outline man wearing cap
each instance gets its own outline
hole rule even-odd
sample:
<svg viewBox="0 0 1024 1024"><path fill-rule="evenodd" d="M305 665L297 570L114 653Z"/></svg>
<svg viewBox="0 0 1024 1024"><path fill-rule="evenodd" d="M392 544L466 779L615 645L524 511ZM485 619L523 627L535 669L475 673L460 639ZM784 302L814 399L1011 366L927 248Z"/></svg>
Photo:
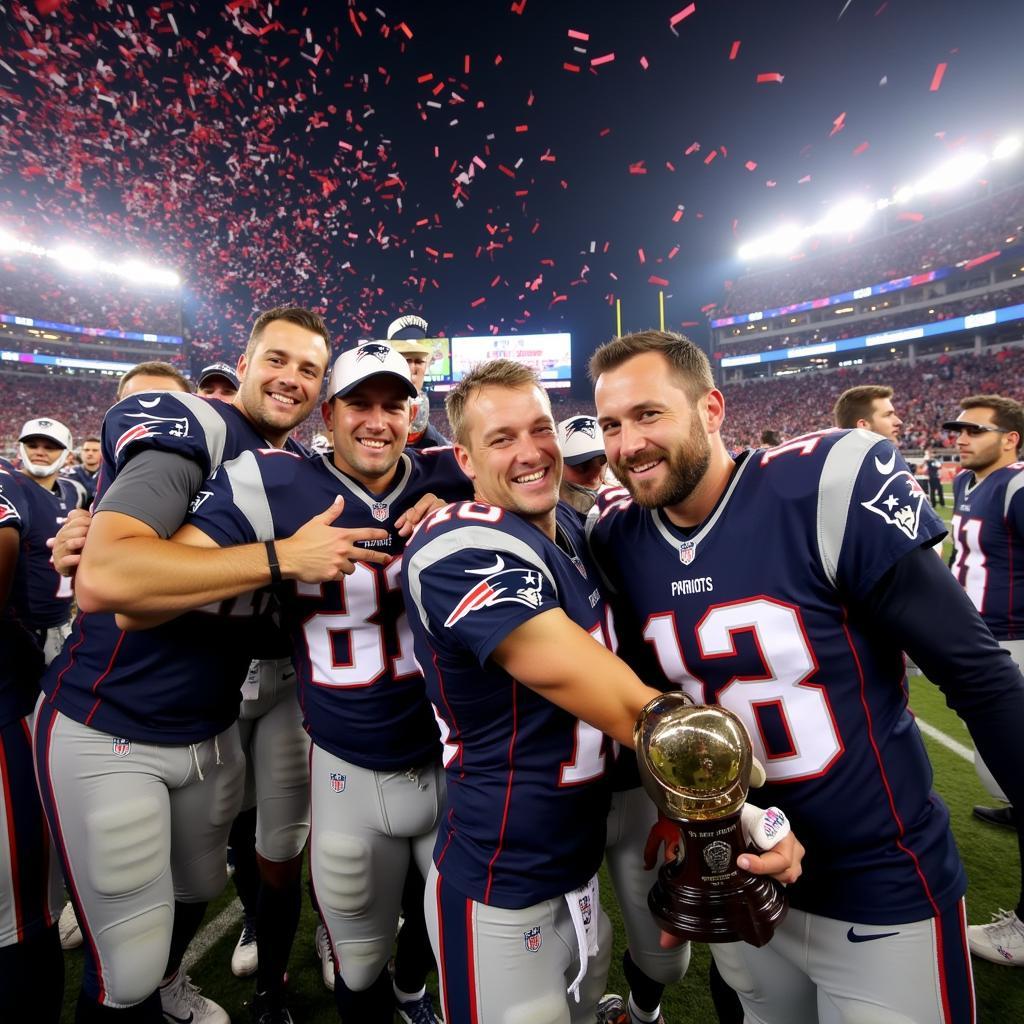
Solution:
<svg viewBox="0 0 1024 1024"><path fill-rule="evenodd" d="M217 362L204 367L199 374L196 393L202 397L229 401L234 398L239 389L239 379L236 370L228 364L223 362Z"/></svg>
<svg viewBox="0 0 1024 1024"><path fill-rule="evenodd" d="M951 569L1000 645L1024 668L1024 464L1019 461L1024 432L1024 409L1018 401L996 395L974 395L961 400L958 416L942 425L955 435L962 470L953 481L954 498L951 530L954 547ZM1024 967L1024 894L1013 911L1000 911L988 925L968 927L968 940L972 953L995 963ZM999 807L974 807L974 815L984 821L1017 829L1021 851L1024 856L1024 831L1008 803ZM1007 798L976 751L975 765L983 785L994 797L1005 802Z"/></svg>
<svg viewBox="0 0 1024 1024"><path fill-rule="evenodd" d="M560 499L565 501L585 516L593 506L599 489L605 484L604 467L607 461L604 451L603 442L596 418L586 415L579 415L562 420L557 427L559 445L563 458L563 475L560 490Z"/></svg>
<svg viewBox="0 0 1024 1024"><path fill-rule="evenodd" d="M315 585L300 583L279 588L283 627L291 634L306 729L311 738L311 873L316 899L335 954L334 998L344 1024L391 1024L396 1006L404 1021L436 1021L424 988L425 973L414 981L404 980L401 930L394 987L385 969L394 941L406 869L414 857L426 871L444 798L438 730L412 650L399 581L405 536L437 494L457 501L473 493L450 449L421 452L406 449L410 401L416 394L405 358L383 342L370 342L341 355L334 365L322 414L333 441L333 454L305 460L284 453L248 452L227 463L201 489L205 497L173 539L184 544L223 548L287 538L305 521L310 506L327 509L325 519L358 535L380 564L361 562L346 576Z"/></svg>
<svg viewBox="0 0 1024 1024"><path fill-rule="evenodd" d="M67 427L55 419L39 418L27 421L19 435L20 469L25 478L37 486L27 488L26 497L32 508L31 527L23 538L16 590L22 590L29 617L27 624L37 636L44 649L47 664L54 659L68 634L72 595L71 583L54 570L46 542L53 537L72 509L87 507L90 498L84 485L59 473L72 448L72 437Z"/></svg>
<svg viewBox="0 0 1024 1024"><path fill-rule="evenodd" d="M408 446L420 449L441 446L447 446L450 442L430 422L430 408L429 397L423 389L425 377L433 351L424 341L428 335L428 324L422 317L409 313L398 318L388 326L387 339L391 346L405 357L416 392L412 408L412 421L409 433Z"/></svg>

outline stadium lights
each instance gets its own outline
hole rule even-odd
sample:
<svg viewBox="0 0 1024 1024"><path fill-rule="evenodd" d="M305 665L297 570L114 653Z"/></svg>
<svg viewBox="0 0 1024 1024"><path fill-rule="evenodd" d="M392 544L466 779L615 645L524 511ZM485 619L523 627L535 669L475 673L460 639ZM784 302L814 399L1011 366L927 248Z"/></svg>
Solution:
<svg viewBox="0 0 1024 1024"><path fill-rule="evenodd" d="M994 147L992 155L993 159L1000 160L1007 159L1017 154L1020 149L1022 144L1020 138L1013 136L1008 136L1003 139Z"/></svg>
<svg viewBox="0 0 1024 1024"><path fill-rule="evenodd" d="M18 237L9 231L0 229L0 254L11 253L26 253L39 257L45 257L54 261L66 270L76 274L99 273L116 275L133 284L144 285L156 285L169 288L179 288L181 283L179 275L174 271L148 264L136 258L131 258L118 263L100 258L94 253L80 246L68 243L49 249Z"/></svg>
<svg viewBox="0 0 1024 1024"><path fill-rule="evenodd" d="M1004 161L1017 156L1024 147L1021 137L1011 135L999 140L988 154L977 151L960 152L914 183L902 185L894 191L892 197L873 200L853 198L835 204L816 222L807 226L787 225L770 234L743 244L737 254L741 261L747 262L768 256L783 255L793 251L803 239L816 235L853 233L863 227L875 212L896 204L904 205L917 196L953 190L978 178L985 167L995 160Z"/></svg>

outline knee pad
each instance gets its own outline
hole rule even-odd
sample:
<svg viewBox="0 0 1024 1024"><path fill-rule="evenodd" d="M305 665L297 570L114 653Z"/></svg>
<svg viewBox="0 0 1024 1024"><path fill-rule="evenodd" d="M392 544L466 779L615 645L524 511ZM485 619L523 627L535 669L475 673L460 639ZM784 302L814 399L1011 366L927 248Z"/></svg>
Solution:
<svg viewBox="0 0 1024 1024"><path fill-rule="evenodd" d="M347 987L353 992L366 991L374 984L386 964L393 945L393 937L362 941L341 942L336 944L338 970Z"/></svg>
<svg viewBox="0 0 1024 1024"><path fill-rule="evenodd" d="M303 730L299 729L285 734L279 734L269 764L269 779L274 788L287 790L296 789L307 790L309 782L309 739Z"/></svg>
<svg viewBox="0 0 1024 1024"><path fill-rule="evenodd" d="M664 985L674 984L683 978L688 968L691 954L690 942L686 942L671 949L646 949L630 947L630 955L635 965L650 979Z"/></svg>
<svg viewBox="0 0 1024 1024"><path fill-rule="evenodd" d="M87 860L86 867L91 889L102 897L118 896L133 892L155 882L169 867L170 836L166 828L163 808L159 799L143 797L135 799L117 800L89 814L85 820Z"/></svg>
<svg viewBox="0 0 1024 1024"><path fill-rule="evenodd" d="M364 841L356 837L328 831L320 833L316 841L316 850L314 883L319 902L325 911L347 916L362 913L372 904L372 887L370 875L371 860L369 847Z"/></svg>
<svg viewBox="0 0 1024 1024"><path fill-rule="evenodd" d="M162 980L170 949L173 920L173 907L161 904L105 928L95 936L101 963L106 1006L125 1007L141 1003L156 990Z"/></svg>

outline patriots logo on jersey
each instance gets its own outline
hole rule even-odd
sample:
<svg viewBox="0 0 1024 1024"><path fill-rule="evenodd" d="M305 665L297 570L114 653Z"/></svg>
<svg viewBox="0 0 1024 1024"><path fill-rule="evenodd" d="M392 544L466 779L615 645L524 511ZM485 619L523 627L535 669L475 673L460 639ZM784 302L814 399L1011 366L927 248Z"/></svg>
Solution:
<svg viewBox="0 0 1024 1024"><path fill-rule="evenodd" d="M11 521L20 521L20 516L17 509L11 501L3 495L2 490L0 490L0 523Z"/></svg>
<svg viewBox="0 0 1024 1024"><path fill-rule="evenodd" d="M573 419L568 422L565 427L565 440L567 441L577 433L581 432L592 439L596 438L596 424L592 417L581 416Z"/></svg>
<svg viewBox="0 0 1024 1024"><path fill-rule="evenodd" d="M525 949L532 953L540 950L542 945L542 940L541 927L537 926L523 933Z"/></svg>
<svg viewBox="0 0 1024 1024"><path fill-rule="evenodd" d="M539 608L543 599L544 576L538 571L524 568L505 569L503 559L498 555L495 565L486 570L489 574L464 595L443 624L449 628L470 613L479 609L502 603L517 603L533 608ZM466 570L480 574L481 570Z"/></svg>
<svg viewBox="0 0 1024 1024"><path fill-rule="evenodd" d="M157 417L144 413L131 413L126 415L126 419L140 419L141 421L125 430L115 443L114 450L116 458L125 446L141 438L163 434L173 437L185 437L189 435L189 421L187 417Z"/></svg>
<svg viewBox="0 0 1024 1024"><path fill-rule="evenodd" d="M376 358L379 362L384 363L391 351L390 346L380 343L368 343L359 347L357 354L357 363L368 357Z"/></svg>
<svg viewBox="0 0 1024 1024"><path fill-rule="evenodd" d="M861 503L863 507L880 516L888 523L897 528L913 541L918 535L924 492L913 476L908 471L904 470L887 479L878 492L870 501Z"/></svg>

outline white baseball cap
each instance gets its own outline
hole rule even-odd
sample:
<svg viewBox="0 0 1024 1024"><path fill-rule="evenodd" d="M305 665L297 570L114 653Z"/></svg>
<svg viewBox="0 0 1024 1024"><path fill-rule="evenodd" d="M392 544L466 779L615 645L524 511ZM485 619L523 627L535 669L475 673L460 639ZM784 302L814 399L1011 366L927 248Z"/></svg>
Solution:
<svg viewBox="0 0 1024 1024"><path fill-rule="evenodd" d="M562 452L564 463L574 466L600 455L605 456L602 436L597 420L594 416L580 415L560 421L557 426L558 442Z"/></svg>
<svg viewBox="0 0 1024 1024"><path fill-rule="evenodd" d="M394 348L404 355L410 354L431 355L431 347L422 341L427 338L429 329L426 319L414 314L407 314L399 317L390 324L387 330L387 338Z"/></svg>
<svg viewBox="0 0 1024 1024"><path fill-rule="evenodd" d="M345 352L336 360L332 369L327 394L328 399L346 396L367 380L378 375L392 376L402 381L409 397L417 397L417 391L411 380L408 364L403 356L389 345L383 342L372 341Z"/></svg>
<svg viewBox="0 0 1024 1024"><path fill-rule="evenodd" d="M66 449L72 449L72 436L69 429L62 423L54 419L46 418L36 418L25 423L19 435L19 442L23 442L30 437L43 437L51 440Z"/></svg>

